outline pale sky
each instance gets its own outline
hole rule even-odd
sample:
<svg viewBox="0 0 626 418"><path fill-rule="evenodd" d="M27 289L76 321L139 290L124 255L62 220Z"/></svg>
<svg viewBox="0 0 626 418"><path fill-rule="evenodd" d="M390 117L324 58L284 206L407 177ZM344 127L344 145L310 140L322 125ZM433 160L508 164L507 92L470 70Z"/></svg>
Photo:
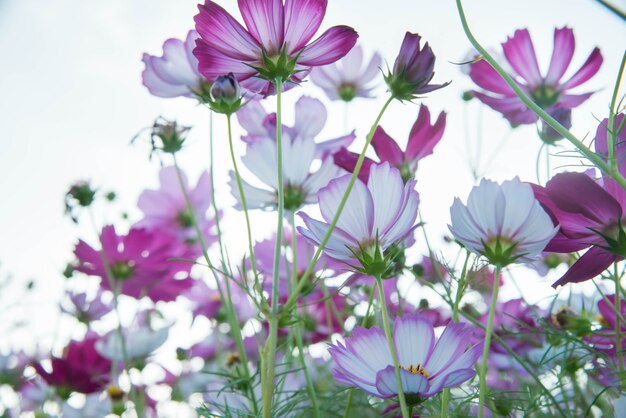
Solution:
<svg viewBox="0 0 626 418"><path fill-rule="evenodd" d="M87 222L78 228L63 215L63 196L71 182L87 178L104 190L117 190L120 202L99 217L98 222L116 222L124 209L137 221L136 199L143 188L157 186L158 163L148 161L147 145L128 146L132 136L161 115L195 126L180 160L193 181L208 165L208 112L188 99L163 99L152 97L141 84L142 52L160 55L162 42L169 37L183 38L193 24L196 1L148 0L0 0L0 197L0 274L13 273L16 286L35 278L38 290L16 310L10 312L11 318L26 317L31 326L0 341L0 349L10 344L20 346L26 337L39 336L45 346L52 334L64 283L61 273L79 236L94 242L94 233ZM433 112L448 111L447 130L434 155L421 162L417 177L422 209L434 247L439 248L449 220L449 208L455 195L465 199L474 181L469 170L468 134L474 150L479 137L481 141L484 175L500 181L518 175L524 180L536 182L535 163L540 141L531 125L511 131L501 116L477 103L464 104L459 96L473 84L455 63L467 56L470 46L463 33L453 0L331 0L322 30L338 23L353 26L360 34L360 42L368 53L377 50L392 65L405 31L417 32L430 43L437 57L435 82L454 80L449 87L431 94L424 102ZM573 112L574 132L580 137L592 137L597 124L593 116L604 119L625 43L626 25L593 0L476 0L464 2L470 23L478 39L486 46L495 48L518 28L529 27L544 72L550 59L554 26L573 26L577 45L570 74L582 64L594 46L600 46L605 60L599 74L577 91L597 90L597 94ZM343 104L327 102L322 91L309 84L285 94L286 124L291 124L293 103L304 93L324 100L329 105L329 120L321 138L331 138L343 134ZM227 210L233 202L226 183L229 164L223 119L216 118L216 180L219 205ZM381 125L403 145L418 110L417 105L393 103ZM350 110L351 127L356 127L361 142L382 103L384 89L381 85L379 100L357 101ZM231 251L244 251L241 214L228 209L225 230ZM253 227L257 240L268 236L275 214L255 214ZM532 286L541 295L550 295L549 279ZM14 288L0 296L0 305L20 295ZM220 0L221 4L238 17L235 2ZM577 162L569 159L552 160L552 167ZM520 280L539 282L522 270ZM483 162L495 153L495 158L489 166ZM416 255L425 248L419 239Z"/></svg>

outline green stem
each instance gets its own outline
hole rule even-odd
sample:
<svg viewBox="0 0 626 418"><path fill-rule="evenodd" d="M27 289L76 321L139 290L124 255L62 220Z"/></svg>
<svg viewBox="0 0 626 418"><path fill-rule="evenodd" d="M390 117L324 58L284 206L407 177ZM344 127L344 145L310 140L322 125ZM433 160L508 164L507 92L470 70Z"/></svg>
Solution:
<svg viewBox="0 0 626 418"><path fill-rule="evenodd" d="M607 138L608 162L615 172L619 172L618 162L615 154L617 131L615 124L615 118L618 113L618 109L616 109L618 96L622 78L626 64L626 51L623 56L613 92L607 126Z"/></svg>
<svg viewBox="0 0 626 418"><path fill-rule="evenodd" d="M588 148L585 144L538 105L524 92L514 80L494 59L485 48L481 46L470 30L463 8L461 0L456 0L457 7L464 32L470 42L480 54L506 82L521 100L525 104L544 121L562 136L575 146L584 156L603 172L610 176L626 190L626 179L618 172L613 171L609 164L601 157Z"/></svg>
<svg viewBox="0 0 626 418"><path fill-rule="evenodd" d="M350 413L351 409L351 406L354 394L355 388L353 387L349 389L349 391L348 398L345 411L343 417L344 418L349 418Z"/></svg>
<svg viewBox="0 0 626 418"><path fill-rule="evenodd" d="M486 380L487 366L491 341L493 330L493 326L498 296L501 267L496 265L494 279L493 291L491 303L489 310L488 322L486 332L481 366L480 367L480 380L479 403L479 418L483 418L485 415L485 402L487 387Z"/></svg>
<svg viewBox="0 0 626 418"><path fill-rule="evenodd" d="M442 393L441 400L441 418L447 418L448 416L448 406L450 394L450 389L444 389Z"/></svg>
<svg viewBox="0 0 626 418"><path fill-rule="evenodd" d="M309 277L312 273L321 254L332 234L347 201L351 191L357 179L365 158L365 154L371 142L376 129L383 115L390 104L395 99L392 95L385 103L376 118L367 136L366 141L357 161L346 191L338 207L335 215L330 224L327 232L323 238L316 251L305 272L300 279L293 293L288 299L283 308L285 311L289 311L297 303L297 296L306 284Z"/></svg>
<svg viewBox="0 0 626 418"><path fill-rule="evenodd" d="M320 414L316 391L309 373L304 354L303 341L301 327L301 322L298 318L295 322L295 331L296 341L299 353L299 357L301 365L305 378L309 395L311 399L311 403L313 407L315 417L320 418ZM295 221L295 211L289 211L292 233L292 278L295 284L298 279L297 262L297 237Z"/></svg>
<svg viewBox="0 0 626 418"><path fill-rule="evenodd" d="M396 351L393 340L393 337L389 323L388 311L387 309L383 285L381 275L377 275L376 280L379 291L379 295L381 302L383 326L393 361L399 400L403 418L410 418L410 416L403 390L399 364Z"/></svg>
<svg viewBox="0 0 626 418"><path fill-rule="evenodd" d="M614 305L616 314L615 325L615 334L616 350L618 358L618 367L620 379L620 383L623 388L624 385L624 364L622 340L621 327L622 324L620 319L621 315L621 287L620 276L618 272L617 263L614 263L615 296L615 301Z"/></svg>
<svg viewBox="0 0 626 418"><path fill-rule="evenodd" d="M626 20L626 13L621 10L605 0L595 0L607 9L616 15L623 20Z"/></svg>
<svg viewBox="0 0 626 418"><path fill-rule="evenodd" d="M270 418L273 394L274 369L277 345L278 317L279 299L278 295L279 283L280 261L282 245L282 235L284 211L284 193L283 178L282 155L282 79L277 77L274 81L276 89L277 110L276 115L277 175L277 183L278 187L277 194L277 218L276 241L274 254L273 273L272 291L271 296L271 313L269 313L269 336L264 349L264 368L262 376L263 410L263 418ZM297 296L299 293L293 293Z"/></svg>
<svg viewBox="0 0 626 418"><path fill-rule="evenodd" d="M175 154L172 154L172 156L178 179L179 184L189 213L191 217L192 224L202 251L202 254L209 268L214 275L222 303L226 306L226 310L229 323L232 332L238 349L245 376L248 382L251 376L248 364L248 358L243 343L243 339L232 300L228 276L224 278L227 290L227 297L225 297L220 284L218 275L212 263L208 254L208 249L201 230L198 224L195 211L191 203L187 189L183 180L182 173ZM256 407L256 402L251 388L249 391L251 398L249 398L254 410Z"/></svg>
<svg viewBox="0 0 626 418"><path fill-rule="evenodd" d="M243 186L236 159L233 145L231 115L227 114L227 119L228 137L231 160L239 193L246 224L246 229L248 245L248 249L250 257L251 266L254 278L254 284L257 295L262 298L262 292L259 280L259 276L257 270L255 253L254 253L251 229L251 223L249 217L248 208Z"/></svg>

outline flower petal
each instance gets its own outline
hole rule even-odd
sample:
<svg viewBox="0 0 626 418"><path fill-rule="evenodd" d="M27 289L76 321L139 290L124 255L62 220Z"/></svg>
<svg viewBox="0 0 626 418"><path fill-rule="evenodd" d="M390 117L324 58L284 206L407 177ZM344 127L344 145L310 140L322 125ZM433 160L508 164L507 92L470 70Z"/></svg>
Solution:
<svg viewBox="0 0 626 418"><path fill-rule="evenodd" d="M284 27L284 13L282 0L238 0L238 5L246 26L250 32L263 47L268 55L278 54L283 45Z"/></svg>
<svg viewBox="0 0 626 418"><path fill-rule="evenodd" d="M314 98L306 96L302 96L296 103L295 108L295 121L294 128L300 137L310 139L312 139L318 135L322 130L326 123L327 117L327 112L325 107L322 102Z"/></svg>
<svg viewBox="0 0 626 418"><path fill-rule="evenodd" d="M615 262L624 259L599 247L593 247L580 257L560 279L555 282L552 286L555 287L569 283L579 283L593 278L599 275L606 270L609 266Z"/></svg>
<svg viewBox="0 0 626 418"><path fill-rule="evenodd" d="M376 153L382 162L388 162L394 166L399 167L404 163L404 154L394 139L389 136L381 126L378 126L372 138L371 143Z"/></svg>
<svg viewBox="0 0 626 418"><path fill-rule="evenodd" d="M578 86L582 84L594 76L598 71L603 62L603 58L598 47L594 49L583 65L581 67L568 81L564 82L561 86L561 90L565 90L573 88Z"/></svg>
<svg viewBox="0 0 626 418"><path fill-rule="evenodd" d="M382 398L390 398L395 396L399 393L394 366L392 365L380 370L376 375L376 387ZM428 392L430 384L427 378L420 374L414 374L400 368L400 374L403 392L406 394L420 394L426 392Z"/></svg>
<svg viewBox="0 0 626 418"><path fill-rule="evenodd" d="M414 314L403 318L398 317L395 321L394 326L393 336L398 358L398 362L406 367L411 366L424 365L428 357L434 346L435 337L433 325L418 314Z"/></svg>
<svg viewBox="0 0 626 418"><path fill-rule="evenodd" d="M533 44L527 29L515 30L513 37L509 37L503 45L503 51L507 59L515 71L533 87L541 84L542 80Z"/></svg>
<svg viewBox="0 0 626 418"><path fill-rule="evenodd" d="M355 30L347 26L336 26L329 29L325 32L316 40L304 48L298 60L299 64L305 66L317 66L326 65L334 62L346 55L352 48L355 45L358 35Z"/></svg>
<svg viewBox="0 0 626 418"><path fill-rule="evenodd" d="M575 48L575 40L572 29L567 27L559 29L555 29L554 34L554 45L550 65L544 82L548 85L556 85L563 76L572 60Z"/></svg>
<svg viewBox="0 0 626 418"><path fill-rule="evenodd" d="M286 0L284 7L285 23L285 41L288 55L298 53L312 38L318 30L326 11L327 4L327 0Z"/></svg>

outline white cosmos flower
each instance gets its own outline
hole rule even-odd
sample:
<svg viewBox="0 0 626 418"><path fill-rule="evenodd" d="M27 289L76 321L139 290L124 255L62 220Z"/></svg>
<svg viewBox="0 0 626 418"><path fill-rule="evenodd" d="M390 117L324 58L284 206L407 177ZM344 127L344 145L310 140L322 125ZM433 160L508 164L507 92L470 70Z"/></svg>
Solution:
<svg viewBox="0 0 626 418"><path fill-rule="evenodd" d="M503 266L512 262L530 262L536 259L558 231L550 217L535 198L532 188L529 184L521 182L518 177L500 184L484 179L470 193L466 206L456 197L451 209L451 224L449 228L455 238L469 250L479 255L484 255L491 263Z"/></svg>

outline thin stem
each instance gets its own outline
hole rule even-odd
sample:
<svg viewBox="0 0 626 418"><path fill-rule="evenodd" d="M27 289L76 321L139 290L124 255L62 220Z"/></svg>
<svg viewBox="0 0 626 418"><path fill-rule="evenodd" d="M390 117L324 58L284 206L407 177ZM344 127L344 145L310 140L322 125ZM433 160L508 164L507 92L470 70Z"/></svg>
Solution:
<svg viewBox="0 0 626 418"><path fill-rule="evenodd" d="M389 323L388 311L385 300L384 287L383 287L381 275L377 275L376 280L379 291L379 295L381 302L383 326L393 361L399 400L403 418L410 418L411 416L409 412L403 390L399 364L396 351L393 340L393 337Z"/></svg>
<svg viewBox="0 0 626 418"><path fill-rule="evenodd" d="M246 228L248 245L248 249L250 256L251 267L253 272L255 289L258 295L262 298L262 293L256 265L256 259L253 246L251 227L246 199L240 174L238 168L233 145L231 115L227 114L227 119L228 137L231 160L240 197L242 207L246 223Z"/></svg>
<svg viewBox="0 0 626 418"><path fill-rule="evenodd" d="M493 326L496 307L498 296L501 267L496 265L495 272L492 298L489 310L488 322L486 332L481 366L480 367L480 380L479 403L479 418L483 418L485 415L485 402L487 386L486 381L487 366L491 341L493 330Z"/></svg>
<svg viewBox="0 0 626 418"><path fill-rule="evenodd" d="M441 418L447 418L448 416L448 406L450 394L450 389L447 388L443 390L441 398Z"/></svg>
<svg viewBox="0 0 626 418"><path fill-rule="evenodd" d="M494 59L485 48L481 46L470 30L463 8L461 0L456 0L457 7L464 31L468 39L480 54L506 82L521 100L525 104L544 121L576 147L581 153L599 169L611 177L626 190L626 179L618 172L613 171L609 164L601 157L588 148L585 144L538 105L524 92L514 80Z"/></svg>
<svg viewBox="0 0 626 418"><path fill-rule="evenodd" d="M263 354L263 369L262 382L263 404L263 418L270 418L273 394L274 369L277 345L278 317L279 300L278 295L281 250L282 248L282 235L284 211L284 193L282 159L282 79L279 77L274 80L276 91L277 110L276 115L277 175L277 180L278 190L277 197L278 201L277 216L276 242L274 254L273 276L271 300L271 313L269 313L269 337L266 343ZM299 292L295 291L296 301Z"/></svg>
<svg viewBox="0 0 626 418"><path fill-rule="evenodd" d="M351 409L351 406L354 394L355 388L353 387L351 388L350 388L347 402L345 411L343 417L344 418L349 418L350 413Z"/></svg>
<svg viewBox="0 0 626 418"><path fill-rule="evenodd" d="M616 108L617 104L617 98L618 96L622 78L626 64L626 51L623 56L613 92L610 106L610 110L607 127L607 139L608 161L612 168L617 172L619 171L617 158L615 156L617 133L615 122L615 118L619 112Z"/></svg>
<svg viewBox="0 0 626 418"><path fill-rule="evenodd" d="M218 275L210 259L207 246L197 220L195 211L191 203L187 189L183 179L182 173L175 154L172 154L172 156L178 179L179 184L189 213L191 217L192 224L202 251L202 254L210 270L213 272L221 299L225 305L228 319L239 353L245 376L248 382L251 376L249 368L247 355L243 344L243 340L236 313L232 301L229 282L227 276L225 279L227 290L227 297L225 297L221 288ZM256 409L256 402L251 388L249 392L251 396L250 401L254 409Z"/></svg>
<svg viewBox="0 0 626 418"><path fill-rule="evenodd" d="M621 10L605 0L595 0L607 9L623 20L626 20L626 13Z"/></svg>
<svg viewBox="0 0 626 418"><path fill-rule="evenodd" d="M620 319L621 313L621 287L620 276L618 272L617 263L614 263L615 298L615 310L616 314L615 323L615 335L616 351L618 358L618 367L620 379L621 386L623 386L624 374L624 364L622 340L621 327L622 324Z"/></svg>
<svg viewBox="0 0 626 418"><path fill-rule="evenodd" d="M303 341L301 327L301 322L298 318L295 323L295 331L296 341L299 353L299 357L306 382L309 395L311 399L311 403L313 407L315 417L320 418L320 414L316 391L309 373L304 354ZM290 217L292 233L292 278L295 284L297 281L298 275L297 268L297 237L295 221L295 211L290 211Z"/></svg>
<svg viewBox="0 0 626 418"><path fill-rule="evenodd" d="M329 226L328 230L323 238L316 251L305 272L300 279L293 293L288 299L283 308L286 312L293 307L297 301L297 296L305 285L309 277L312 273L321 254L332 234L339 219L352 189L357 179L365 158L365 154L372 140L375 131L383 115L390 104L395 99L392 95L385 103L376 118L367 136L366 141L357 161L346 191L337 209L336 213Z"/></svg>

